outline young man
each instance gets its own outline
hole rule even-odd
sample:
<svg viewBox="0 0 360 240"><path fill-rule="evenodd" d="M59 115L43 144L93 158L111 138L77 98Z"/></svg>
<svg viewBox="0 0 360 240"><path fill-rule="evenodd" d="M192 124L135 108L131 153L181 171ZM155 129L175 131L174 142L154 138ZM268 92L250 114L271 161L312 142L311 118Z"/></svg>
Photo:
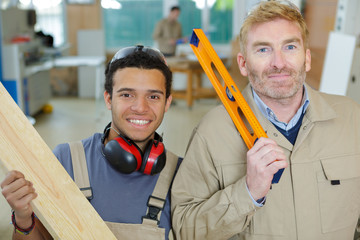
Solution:
<svg viewBox="0 0 360 240"><path fill-rule="evenodd" d="M178 22L178 18L180 14L180 7L176 6L173 6L170 11L168 17L161 20L157 23L153 33L153 39L158 42L158 47L163 54L167 57L174 56L176 52L176 47L177 41L185 41L185 38L181 40L182 34L182 28L181 23Z"/></svg>
<svg viewBox="0 0 360 240"><path fill-rule="evenodd" d="M125 48L117 52L108 65L105 73L106 77L104 97L106 105L112 114L112 121L105 129L103 134L97 133L86 139L82 140L80 149L84 151L85 155L84 159L77 159L73 153L77 148L72 144L61 144L54 149L54 153L73 179L80 172L86 172L91 190L88 198L90 202L117 237L119 239L149 239L167 239L171 228L169 193L169 187L178 164L178 157L164 149L161 137L155 131L162 122L164 115L171 103L172 98L170 94L172 78L172 74L166 64L164 56L157 50L140 46ZM34 215L30 203L37 195L33 186L20 172L14 171L9 173L1 185L3 194L14 211L13 218L13 223L16 228L14 232L14 239L51 239L50 235ZM73 162L82 160L86 162L87 170L76 168Z"/></svg>
<svg viewBox="0 0 360 240"><path fill-rule="evenodd" d="M313 90L305 83L306 73L310 70L311 56L308 47L308 32L305 22L296 6L287 1L266 1L261 3L249 14L240 31L240 52L238 56L238 65L241 73L249 78L250 84L244 89L243 94L269 138L259 138L249 151L223 106L219 106L207 114L193 132L184 160L174 181L172 193L173 228L178 239L239 239L324 240L353 239L360 211L360 105L346 97L330 95ZM273 175L285 167L279 183L272 184Z"/></svg>

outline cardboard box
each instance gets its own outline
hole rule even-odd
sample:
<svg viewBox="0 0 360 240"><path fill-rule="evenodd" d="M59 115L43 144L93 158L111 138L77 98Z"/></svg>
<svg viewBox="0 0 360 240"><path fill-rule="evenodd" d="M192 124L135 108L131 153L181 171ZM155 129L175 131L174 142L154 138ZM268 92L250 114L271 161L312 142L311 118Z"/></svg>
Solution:
<svg viewBox="0 0 360 240"><path fill-rule="evenodd" d="M78 71L77 67L67 67L63 68L52 68L50 71L50 76L51 88L53 96L77 96L78 94L78 86L77 71Z"/></svg>

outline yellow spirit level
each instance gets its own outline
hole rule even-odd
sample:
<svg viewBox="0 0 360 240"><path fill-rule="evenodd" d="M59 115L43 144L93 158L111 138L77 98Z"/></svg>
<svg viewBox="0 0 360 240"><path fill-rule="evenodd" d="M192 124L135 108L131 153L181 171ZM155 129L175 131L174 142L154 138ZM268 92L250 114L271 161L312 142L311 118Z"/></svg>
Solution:
<svg viewBox="0 0 360 240"><path fill-rule="evenodd" d="M210 80L218 95L234 123L245 143L249 149L253 146L256 140L261 137L267 137L267 135L261 126L256 117L232 79L230 75L208 40L202 29L194 29L190 42L191 47L198 59L202 67ZM245 125L245 124L238 113L242 112L254 132L252 135ZM278 183L284 169L280 169L274 176L272 183ZM224 87L213 70L213 66L224 80Z"/></svg>

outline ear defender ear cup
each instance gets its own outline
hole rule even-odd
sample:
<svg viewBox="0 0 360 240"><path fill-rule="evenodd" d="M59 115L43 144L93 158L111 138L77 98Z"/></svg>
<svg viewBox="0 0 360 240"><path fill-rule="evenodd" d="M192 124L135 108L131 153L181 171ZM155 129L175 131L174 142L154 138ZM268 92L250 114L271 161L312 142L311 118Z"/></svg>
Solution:
<svg viewBox="0 0 360 240"><path fill-rule="evenodd" d="M122 136L120 136L110 141L105 145L103 153L104 153L105 157L114 168L120 172L127 174L131 173L137 170L141 167L142 159L142 155L140 150L137 145L126 139Z"/></svg>
<svg viewBox="0 0 360 240"><path fill-rule="evenodd" d="M146 146L143 154L140 148L131 140L120 134L115 130L119 135L119 136L108 142L103 149L103 154L112 167L118 171L122 173L129 174L135 171L139 171L145 174L152 175L156 174L161 172L165 165L166 161L166 156L164 144L162 142L162 137L155 132L154 140L150 140ZM111 128L111 121L105 128L101 141L104 145L105 140L108 136Z"/></svg>
<svg viewBox="0 0 360 240"><path fill-rule="evenodd" d="M166 161L166 156L164 144L160 141L155 140L151 140L147 145L144 152L142 164L139 171L149 175L153 175L159 173L164 168Z"/></svg>

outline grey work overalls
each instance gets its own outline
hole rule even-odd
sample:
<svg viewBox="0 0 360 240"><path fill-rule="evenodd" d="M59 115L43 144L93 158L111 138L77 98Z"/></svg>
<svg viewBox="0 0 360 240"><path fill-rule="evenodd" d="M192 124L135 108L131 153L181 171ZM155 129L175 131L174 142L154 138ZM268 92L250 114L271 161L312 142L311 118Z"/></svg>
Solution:
<svg viewBox="0 0 360 240"><path fill-rule="evenodd" d="M132 224L108 222L105 222L117 239L133 239L131 240L141 239L156 240L165 239L165 229L158 227L160 216L165 203L166 196L168 192L174 175L178 160L177 156L169 151L167 151L166 154L167 159L165 167L161 172L152 194L149 199L146 216L143 220L142 224ZM82 143L80 141L69 143L72 158L74 177L74 181L86 197L89 198L92 194L90 186L84 150ZM171 229L168 237L170 240L175 238L174 237Z"/></svg>

